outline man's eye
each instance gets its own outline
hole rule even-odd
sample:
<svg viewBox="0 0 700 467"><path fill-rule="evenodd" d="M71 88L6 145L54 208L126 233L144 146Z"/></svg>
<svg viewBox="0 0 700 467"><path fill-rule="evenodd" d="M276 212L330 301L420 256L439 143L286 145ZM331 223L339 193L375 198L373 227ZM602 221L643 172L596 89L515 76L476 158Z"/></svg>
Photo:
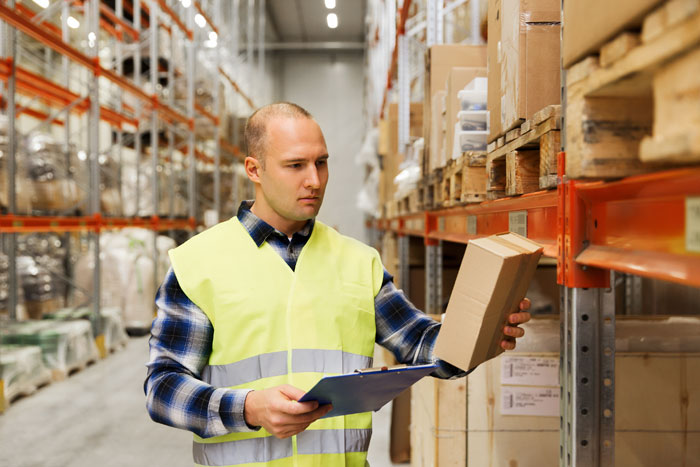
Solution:
<svg viewBox="0 0 700 467"><path fill-rule="evenodd" d="M321 161L317 161L317 165L322 166L326 165L327 164L327 160L319 160Z"/></svg>
<svg viewBox="0 0 700 467"><path fill-rule="evenodd" d="M294 164L290 164L289 167L292 168L301 168L301 164L300 163L296 163Z"/></svg>

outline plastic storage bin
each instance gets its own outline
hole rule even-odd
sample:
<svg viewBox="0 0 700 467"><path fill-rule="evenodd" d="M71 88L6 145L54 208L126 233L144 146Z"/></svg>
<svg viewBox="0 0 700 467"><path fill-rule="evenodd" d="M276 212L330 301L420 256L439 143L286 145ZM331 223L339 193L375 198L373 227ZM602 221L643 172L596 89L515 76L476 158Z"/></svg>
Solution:
<svg viewBox="0 0 700 467"><path fill-rule="evenodd" d="M487 139L490 131L473 131L467 132L463 131L459 133L459 140L462 152L466 152L485 151L487 147Z"/></svg>
<svg viewBox="0 0 700 467"><path fill-rule="evenodd" d="M489 111L479 110L481 111L462 111L458 112L458 117L460 124L460 131L488 131L489 117Z"/></svg>
<svg viewBox="0 0 700 467"><path fill-rule="evenodd" d="M458 96L461 104L461 109L464 111L486 110L487 102L487 91L473 90L463 90L458 92Z"/></svg>

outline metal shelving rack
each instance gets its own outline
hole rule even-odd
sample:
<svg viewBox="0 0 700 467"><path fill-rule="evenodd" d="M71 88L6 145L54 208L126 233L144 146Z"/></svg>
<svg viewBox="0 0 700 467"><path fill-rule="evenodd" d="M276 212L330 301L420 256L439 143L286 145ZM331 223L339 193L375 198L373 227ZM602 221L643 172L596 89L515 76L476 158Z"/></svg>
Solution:
<svg viewBox="0 0 700 467"><path fill-rule="evenodd" d="M560 466L614 466L615 434L615 290L624 273L700 287L700 252L697 248L697 221L700 216L700 168L673 169L611 181L589 181L569 180L565 174L566 153L559 154L558 186L556 190L539 192L477 204L375 220L371 225L387 234L397 235L401 287L408 287L409 236L423 237L426 248L426 313L440 312L442 286L439 262L443 240L464 244L472 239L509 230L519 233L544 245L544 255L557 261L557 282L561 291L560 321L561 329L560 375L561 393ZM428 45L441 26L441 1L429 0L426 8ZM406 92L399 89L399 112L405 120L399 120L399 136L408 129ZM398 39L398 88L404 86L401 45ZM405 34L406 17L402 10L396 36ZM382 110L393 85L390 65Z"/></svg>
<svg viewBox="0 0 700 467"><path fill-rule="evenodd" d="M95 263L91 304L95 329L99 329L100 285L100 232L137 226L157 232L187 231L192 235L203 223L203 212L197 212L197 171L204 167L213 172L214 188L213 209L217 223L222 216L221 181L222 168L228 172L244 158L239 148L224 138L220 130L222 102L226 101L228 109L239 110L233 102L239 96L253 109L253 101L236 82L254 71L252 49L258 45L258 73L264 73L264 46L254 42L264 40L264 0L259 0L258 39L252 35L255 18L249 17L247 57L239 57L240 25L240 0L229 3L218 0L187 1L171 0L95 0L47 2L43 10L32 2L12 0L0 3L0 78L5 84L2 94L6 105L9 144L7 158L8 213L0 215L0 228L9 262L9 296L8 311L11 319L16 318L18 282L16 263L17 235L30 232L79 233L89 235ZM86 211L76 215L18 215L16 189L18 134L14 124L19 113L34 118L42 125L64 126L64 145L73 143L77 133L86 140L89 186ZM114 136L116 157L122 167L122 148L127 138L125 129L133 134L136 159L135 212L119 217L107 216L100 212L100 150L110 143L100 139L106 122ZM17 59L17 35L42 45L46 57L59 57L61 66L53 79L25 68ZM196 69L205 51L214 77L213 108L208 110L197 104L195 97ZM150 133L151 215L141 215L141 161L145 156L140 135ZM181 165L188 170L187 213L183 218L174 212L173 178ZM77 41L67 22L71 14L81 18L85 26L85 37ZM197 117L206 119L213 128L213 137L199 134ZM181 78L187 83L184 101L176 99L175 84ZM172 60L176 48L184 48L186 59L182 68ZM231 24L223 35L211 18L227 19ZM133 64L133 78L124 75L124 60L129 56ZM100 53L100 43L109 45L113 59L105 60ZM160 51L169 48L170 58L165 69L159 61ZM168 95L159 95L161 75L167 75ZM169 183L164 188L159 178L160 170L170 171ZM148 50L148 72L145 80L142 71L144 50ZM82 88L74 78L81 72L88 77ZM167 213L159 212L159 201L167 200ZM185 138L185 145L175 145L176 137ZM159 133L163 127L167 141L164 145ZM78 119L83 124L76 129L71 124ZM39 109L37 104L51 108L48 112ZM255 0L249 0L248 7L255 7ZM220 94L220 84L225 87L225 95ZM60 27L54 19L60 14ZM155 273L155 285L161 280Z"/></svg>

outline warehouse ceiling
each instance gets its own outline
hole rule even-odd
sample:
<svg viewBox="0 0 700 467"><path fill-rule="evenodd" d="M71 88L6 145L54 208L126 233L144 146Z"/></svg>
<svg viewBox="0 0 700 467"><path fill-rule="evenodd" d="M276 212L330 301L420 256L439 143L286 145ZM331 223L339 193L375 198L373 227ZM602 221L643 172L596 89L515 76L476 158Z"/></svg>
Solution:
<svg viewBox="0 0 700 467"><path fill-rule="evenodd" d="M332 48L334 43L338 47L343 42L349 49L352 44L358 45L363 43L365 38L364 25L366 9L366 0L337 0L335 8L331 10L327 9L323 0L267 0L268 26L270 33L268 40L272 39L276 44L304 44L311 48ZM328 27L326 19L328 13L335 13L338 17L338 26L335 30Z"/></svg>

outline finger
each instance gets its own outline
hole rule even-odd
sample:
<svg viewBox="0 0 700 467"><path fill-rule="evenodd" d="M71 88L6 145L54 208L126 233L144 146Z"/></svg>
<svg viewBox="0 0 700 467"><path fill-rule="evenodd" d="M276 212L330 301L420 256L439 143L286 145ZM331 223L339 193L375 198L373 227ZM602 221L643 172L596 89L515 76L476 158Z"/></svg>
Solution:
<svg viewBox="0 0 700 467"><path fill-rule="evenodd" d="M525 333L524 329L514 326L510 326L508 325L504 327L504 331L503 331L506 336L517 338L523 337L524 333Z"/></svg>
<svg viewBox="0 0 700 467"><path fill-rule="evenodd" d="M531 303L530 299L526 298L525 298L520 302L519 307L519 309L522 311L526 311L531 308Z"/></svg>
<svg viewBox="0 0 700 467"><path fill-rule="evenodd" d="M285 395L288 399L296 401L300 399L305 395L304 391L291 385L286 384L278 387L279 392Z"/></svg>
<svg viewBox="0 0 700 467"><path fill-rule="evenodd" d="M505 339L501 341L501 347L505 350L511 350L515 349L516 345L515 341L513 340Z"/></svg>
<svg viewBox="0 0 700 467"><path fill-rule="evenodd" d="M508 322L512 324L522 324L531 321L531 315L529 312L521 311L522 312L517 312L510 314L508 318Z"/></svg>

